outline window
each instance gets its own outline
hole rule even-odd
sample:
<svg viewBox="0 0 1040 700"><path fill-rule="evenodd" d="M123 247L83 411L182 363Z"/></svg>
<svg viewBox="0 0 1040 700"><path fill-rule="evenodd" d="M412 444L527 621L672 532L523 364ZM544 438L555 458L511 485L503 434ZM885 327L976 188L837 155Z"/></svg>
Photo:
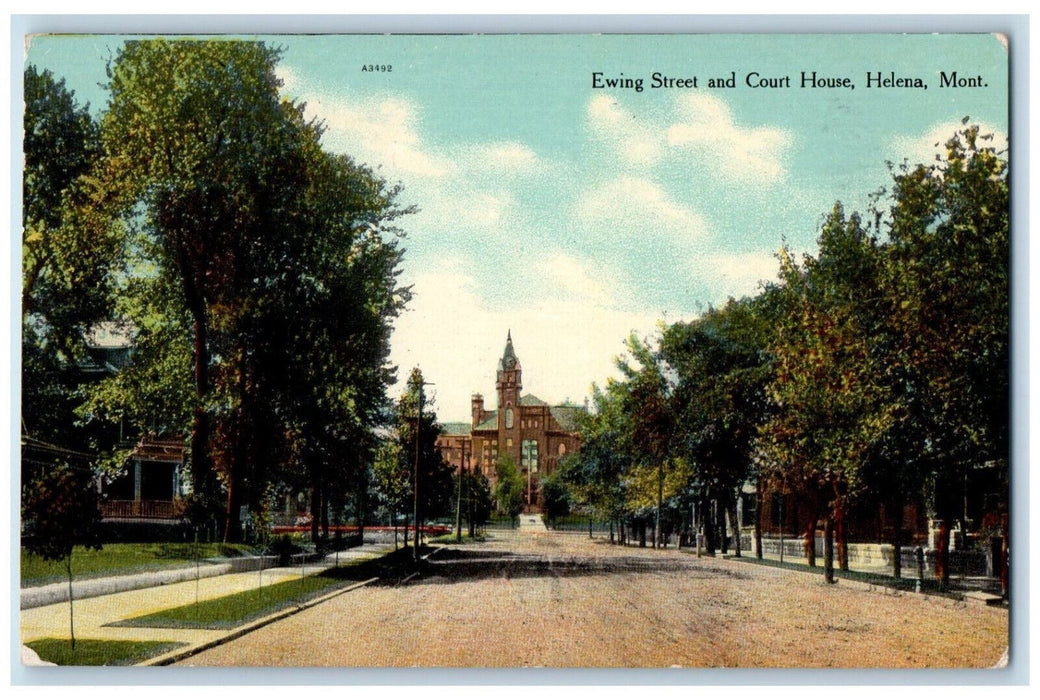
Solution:
<svg viewBox="0 0 1040 700"><path fill-rule="evenodd" d="M535 440L524 440L522 445L521 460L522 467L528 469L532 472L538 472L538 442Z"/></svg>
<svg viewBox="0 0 1040 700"><path fill-rule="evenodd" d="M505 414L505 427L512 430L514 421L513 420L513 412L511 408L507 408Z"/></svg>

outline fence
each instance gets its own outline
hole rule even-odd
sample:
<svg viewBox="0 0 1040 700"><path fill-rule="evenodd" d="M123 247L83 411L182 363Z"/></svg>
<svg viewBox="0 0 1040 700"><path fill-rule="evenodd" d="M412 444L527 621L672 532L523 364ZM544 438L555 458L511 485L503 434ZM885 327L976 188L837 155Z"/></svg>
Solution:
<svg viewBox="0 0 1040 700"><path fill-rule="evenodd" d="M847 548L850 569L875 572L892 571L894 548L891 544L861 543L848 543ZM954 576L997 576L994 559L991 552L978 549L963 549L949 551L950 574ZM783 539L783 558L793 560L805 559L804 537L793 537ZM903 577L915 577L918 566L915 547L901 547L900 552ZM764 537L762 541L763 556L770 559L780 559L780 538ZM925 577L934 578L937 550L923 549ZM741 534L741 546L745 553L754 553L754 537L749 534ZM824 538L818 535L814 540L815 555L822 561L824 549Z"/></svg>
<svg viewBox="0 0 1040 700"><path fill-rule="evenodd" d="M157 519L167 519L172 520L181 518L184 514L184 504L181 500L169 501L147 500L110 500L99 503L100 512L103 518L110 519L144 518Z"/></svg>

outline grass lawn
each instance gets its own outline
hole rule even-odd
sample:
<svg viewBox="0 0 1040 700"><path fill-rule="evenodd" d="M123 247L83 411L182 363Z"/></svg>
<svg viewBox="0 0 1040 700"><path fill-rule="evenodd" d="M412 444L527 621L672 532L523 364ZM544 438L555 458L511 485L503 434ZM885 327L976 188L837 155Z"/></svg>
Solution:
<svg viewBox="0 0 1040 700"><path fill-rule="evenodd" d="M279 583L210 600L169 609L116 623L120 626L163 628L231 629L294 604L302 602L334 589L355 583L326 573Z"/></svg>
<svg viewBox="0 0 1040 700"><path fill-rule="evenodd" d="M129 641L77 639L74 651L68 639L44 638L27 643L42 659L63 666L109 666L130 665L162 654L183 644L176 642L150 641Z"/></svg>
<svg viewBox="0 0 1040 700"><path fill-rule="evenodd" d="M97 551L76 547L72 556L73 579L90 578L186 566L194 562L194 543L114 543L104 545L103 550ZM21 554L21 583L22 587L42 585L66 580L65 562L61 561L46 561L41 557L29 554L23 547ZM220 543L200 543L198 557L202 559L223 556L234 556L251 553L250 549L243 545L224 545Z"/></svg>
<svg viewBox="0 0 1040 700"><path fill-rule="evenodd" d="M380 578L382 583L392 583L414 569L410 549L402 549L381 557L349 562L342 566L317 574L207 600L121 621L113 625L129 627L231 629L290 606L304 602L325 593L374 577ZM428 547L422 547L422 554L431 551Z"/></svg>

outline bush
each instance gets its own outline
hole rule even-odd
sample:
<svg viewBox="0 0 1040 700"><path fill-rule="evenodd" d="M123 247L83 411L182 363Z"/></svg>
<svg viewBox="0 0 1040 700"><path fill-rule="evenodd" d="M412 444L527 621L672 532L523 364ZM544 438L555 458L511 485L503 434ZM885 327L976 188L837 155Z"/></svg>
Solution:
<svg viewBox="0 0 1040 700"><path fill-rule="evenodd" d="M302 548L295 544L288 535L283 535L272 540L267 548L266 553L277 556L279 566L290 566L292 555L302 552Z"/></svg>

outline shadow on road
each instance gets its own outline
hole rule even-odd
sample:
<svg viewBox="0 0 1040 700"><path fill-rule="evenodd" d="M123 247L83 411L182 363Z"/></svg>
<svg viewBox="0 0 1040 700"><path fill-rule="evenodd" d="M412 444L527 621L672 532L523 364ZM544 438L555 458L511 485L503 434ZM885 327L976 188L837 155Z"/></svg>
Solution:
<svg viewBox="0 0 1040 700"><path fill-rule="evenodd" d="M628 575L635 573L657 573L680 572L691 578L712 578L725 577L736 581L751 578L746 574L689 560L640 556L546 556L522 554L499 550L465 550L445 549L430 557L423 568L419 582L430 584L446 584L495 578L530 578Z"/></svg>

